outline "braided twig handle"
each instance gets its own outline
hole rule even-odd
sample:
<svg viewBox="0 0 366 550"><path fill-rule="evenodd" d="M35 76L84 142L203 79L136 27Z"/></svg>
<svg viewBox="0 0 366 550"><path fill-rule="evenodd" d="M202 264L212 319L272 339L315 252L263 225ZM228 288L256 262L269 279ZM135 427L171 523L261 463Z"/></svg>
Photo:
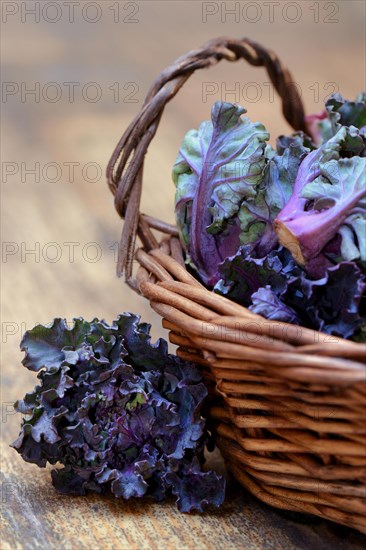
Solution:
<svg viewBox="0 0 366 550"><path fill-rule="evenodd" d="M157 243L149 227L155 227L166 233L174 234L176 230L172 226L141 214L139 210L142 185L143 163L148 147L156 132L166 104L172 99L187 80L198 69L207 68L215 65L221 60L236 61L242 58L252 65L265 67L271 81L282 100L282 108L284 116L291 126L296 130L306 131L303 105L290 72L285 68L273 52L248 39L236 40L224 37L212 40L199 49L191 51L178 59L161 73L152 85L145 99L142 109L125 131L115 149L107 166L107 180L111 191L115 196L115 205L118 212L125 220L119 248L117 272L120 276L125 271L126 281L130 283L136 237L138 233L146 249L157 247Z"/></svg>

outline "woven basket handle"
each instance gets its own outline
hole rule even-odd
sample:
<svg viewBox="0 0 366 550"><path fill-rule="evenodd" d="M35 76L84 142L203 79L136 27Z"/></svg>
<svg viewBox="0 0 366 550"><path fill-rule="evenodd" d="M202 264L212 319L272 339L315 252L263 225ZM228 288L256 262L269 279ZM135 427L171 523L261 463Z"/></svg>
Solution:
<svg viewBox="0 0 366 550"><path fill-rule="evenodd" d="M127 128L116 147L108 164L107 171L107 180L111 191L115 196L115 206L120 216L125 220L118 253L117 274L125 273L127 283L131 281L132 266L137 232L147 250L158 245L149 227L157 228L166 233L175 234L176 230L170 225L140 214L139 210L142 186L142 178L144 158L150 143L156 132L166 104L172 99L187 80L196 70L213 66L223 59L230 61L236 61L242 58L254 66L265 66L270 79L282 100L282 109L285 118L295 130L306 130L303 104L291 75L273 52L248 39L235 40L223 37L212 40L199 49L191 51L178 59L161 73L150 88L140 112Z"/></svg>

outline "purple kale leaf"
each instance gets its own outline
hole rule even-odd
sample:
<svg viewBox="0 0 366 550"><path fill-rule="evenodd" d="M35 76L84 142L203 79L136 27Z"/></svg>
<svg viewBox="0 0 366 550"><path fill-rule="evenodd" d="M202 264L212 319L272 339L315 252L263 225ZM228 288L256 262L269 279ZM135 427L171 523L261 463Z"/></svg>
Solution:
<svg viewBox="0 0 366 550"><path fill-rule="evenodd" d="M361 93L357 96L355 101L349 101L344 99L341 95L337 93L332 96L327 100L326 105L325 118L318 123L320 133L324 142L335 135L342 126L346 126L349 130L348 134L342 148L343 155L347 156L351 155L366 156L366 137L365 133L366 127L366 93Z"/></svg>
<svg viewBox="0 0 366 550"><path fill-rule="evenodd" d="M24 335L21 345L26 354L23 363L30 370L37 371L40 384L15 405L16 410L26 415L18 438L12 445L26 461L45 467L47 463L64 465L62 469L52 470L53 484L59 492L70 494L84 494L90 490L101 492L109 488L117 497L129 498L149 495L160 501L170 494L177 496L178 508L183 511L202 510L205 504L220 505L224 500L225 480L214 472L202 472L201 467L207 436L204 420L200 411L207 392L196 367L167 353L167 344L163 339L151 344L148 325L139 323L139 318L131 314L123 314L111 325L94 319L90 324L78 318L71 329L62 319L56 319L50 328L38 326Z"/></svg>
<svg viewBox="0 0 366 550"><path fill-rule="evenodd" d="M269 286L278 294L284 291L286 287L289 274L295 274L300 272L288 251L280 247L272 251L265 256L260 258L250 254L250 246L247 245L240 248L236 255L228 258L218 266L218 270L221 277L215 286L214 291L231 299L247 307L252 304L252 295L262 287Z"/></svg>
<svg viewBox="0 0 366 550"><path fill-rule="evenodd" d="M267 285L266 287L258 289L252 296L252 304L249 308L251 311L268 319L299 325L300 323L298 314L291 308L281 301L278 294L275 292Z"/></svg>
<svg viewBox="0 0 366 550"><path fill-rule="evenodd" d="M240 245L240 223L237 215L244 199L256 196L258 183L262 180L265 163L265 141L269 139L269 134L261 123L253 123L246 117L242 117L245 109L234 104L223 102L216 102L212 108L211 121L204 121L197 130L189 130L183 141L173 171L173 179L176 186L176 218L181 240L187 254L187 260L197 271L204 283L211 287L218 281L217 265L227 257L233 255Z"/></svg>
<svg viewBox="0 0 366 550"><path fill-rule="evenodd" d="M327 260L326 247L340 237L340 245L339 256L341 260L366 260L366 158L358 156L347 158L341 158L341 149L350 131L344 125L335 135L317 149L308 154L301 164L296 179L292 195L290 199L278 215L274 223L280 243L291 251L296 261L306 269L310 275L316 276L323 275L332 262Z"/></svg>
<svg viewBox="0 0 366 550"><path fill-rule="evenodd" d="M183 512L189 512L196 503L200 501L200 506L196 509L201 512L203 511L202 505L213 504L217 507L220 506L221 497L217 490L217 481L215 472L202 472L198 461L194 460L192 463L185 465L183 469L179 469L171 468L171 472L165 476L165 482L169 484L174 495L178 496L178 507Z"/></svg>
<svg viewBox="0 0 366 550"><path fill-rule="evenodd" d="M236 256L227 259L218 267L221 277L214 290L268 319L297 324L331 334L348 338L355 334L366 320L366 278L355 262L343 262L331 267L327 267L323 278L311 279L304 270L297 266L289 252L281 246L262 258L256 258L249 254L248 247L242 247Z"/></svg>
<svg viewBox="0 0 366 550"><path fill-rule="evenodd" d="M290 279L285 291L281 293L281 300L296 312L303 326L311 328L348 339L365 323L366 317L365 301L366 279L354 262L343 262L327 269L324 277L317 280L311 280L304 274Z"/></svg>
<svg viewBox="0 0 366 550"><path fill-rule="evenodd" d="M240 239L243 244L251 244L251 251L255 251L258 256L264 256L277 245L278 239L273 224L276 217L284 207L291 196L298 169L303 158L310 150L305 141L305 137L301 132L290 137L280 136L277 140L275 151L268 145L265 152L266 162L262 180L258 186L256 195L245 199L241 204L239 215L241 232Z"/></svg>

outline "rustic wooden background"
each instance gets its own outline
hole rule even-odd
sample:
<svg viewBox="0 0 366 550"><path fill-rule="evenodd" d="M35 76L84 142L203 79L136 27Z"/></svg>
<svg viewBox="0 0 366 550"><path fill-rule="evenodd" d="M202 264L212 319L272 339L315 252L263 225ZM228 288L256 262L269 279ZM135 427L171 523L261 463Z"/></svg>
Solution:
<svg viewBox="0 0 366 550"><path fill-rule="evenodd" d="M36 2L2 2L2 218L2 420L2 549L81 549L89 547L119 549L197 548L201 549L268 548L361 548L362 536L325 522L314 520L301 523L256 501L232 482L223 511L191 516L179 514L172 503L157 505L142 501L124 502L105 497L69 498L57 495L52 488L49 472L25 463L7 445L18 436L19 418L12 413L11 404L35 384L34 376L23 369L18 346L22 333L38 322L47 323L55 317L101 317L110 321L120 312L131 309L153 324L153 336L164 336L159 320L144 302L115 277L115 245L122 229L104 180L104 167L120 134L140 106L151 80L176 57L218 35L247 36L273 48L291 69L302 92L307 112L320 112L325 95L337 88L349 98L365 87L365 3L361 1L316 2L304 0L294 3L167 1L121 2L107 1L76 3L72 22L68 6L63 2L40 2L39 13L31 14ZM213 70L194 76L169 107L149 154L145 172L146 186L143 203L146 212L173 222L173 187L169 175L182 137L187 130L208 116L213 100L224 98L245 104L251 117L265 123L274 136L289 129L282 119L277 98L271 98L267 75L260 69L223 62ZM216 94L205 98L203 90L219 90ZM209 459L220 465L220 458Z"/></svg>

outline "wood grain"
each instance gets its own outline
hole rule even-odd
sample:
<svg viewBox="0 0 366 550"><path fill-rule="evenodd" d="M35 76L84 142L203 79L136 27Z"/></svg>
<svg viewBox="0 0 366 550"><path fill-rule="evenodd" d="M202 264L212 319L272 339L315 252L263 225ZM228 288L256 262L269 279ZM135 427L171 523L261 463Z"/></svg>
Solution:
<svg viewBox="0 0 366 550"><path fill-rule="evenodd" d="M2 438L1 456L2 546L3 550L26 549L161 549L236 549L361 548L365 538L355 533L321 521L295 518L276 511L260 503L231 482L227 501L222 510L200 515L181 515L171 501L161 505L145 501L122 502L104 495L73 498L56 495L51 483L49 469L42 470L23 461L8 445L17 437L20 419L11 412L11 404L35 385L35 377L21 366L21 354L18 348L22 333L38 322L47 323L55 317L101 317L111 321L121 311L139 312L145 320L153 324L153 337L165 335L160 319L149 307L147 301L137 296L116 277L116 244L120 236L121 226L103 175L93 184L83 176L81 168L90 162L96 162L103 170L121 133L140 108L140 104L123 102L123 85L134 81L138 86L137 99L141 102L153 78L176 57L214 37L225 34L237 37L246 34L255 40L273 48L294 73L302 88L307 111L319 111L321 107L309 87L318 81L322 95L326 83L335 81L346 97L354 96L363 85L363 58L354 54L363 50L362 2L339 2L339 24L314 23L308 2L302 1L303 17L300 24L291 25L278 17L272 25L266 18L254 25L228 19L226 23L216 16L202 23L202 2L139 2L139 24L111 22L111 1L100 2L104 14L97 24L88 24L76 14L74 23L66 22L65 13L59 23L23 21L16 15L3 25L2 42L3 80L32 87L36 83L58 82L63 88L62 98L59 102L35 101L29 96L23 102L19 93L2 104L2 162L14 163L19 171L2 182L2 240L7 252L2 262L1 304L2 338L1 372ZM202 86L208 80L229 86L256 81L261 85L266 79L263 70L248 67L235 69L228 63L210 73L195 77L168 108L146 162L147 187L143 199L143 211L173 223L173 186L170 182L170 170L183 134L208 116L211 103L219 98L220 93L203 101ZM271 102L263 97L263 101L245 105L254 119L263 121L275 135L289 130L282 119L278 99ZM98 81L103 93L99 102L87 102L79 92L73 102L67 99L63 82L74 82L81 84ZM21 167L30 169L38 162L41 168L51 162L59 164L62 174L57 183L41 175L38 181ZM121 98L116 103L110 88L116 82L120 83ZM71 183L65 163L79 163ZM222 468L221 459L216 456L208 459ZM75 243L74 258L70 257L70 246L64 243ZM94 250L101 252L101 257L93 262ZM56 262L51 259L61 251L61 256Z"/></svg>

